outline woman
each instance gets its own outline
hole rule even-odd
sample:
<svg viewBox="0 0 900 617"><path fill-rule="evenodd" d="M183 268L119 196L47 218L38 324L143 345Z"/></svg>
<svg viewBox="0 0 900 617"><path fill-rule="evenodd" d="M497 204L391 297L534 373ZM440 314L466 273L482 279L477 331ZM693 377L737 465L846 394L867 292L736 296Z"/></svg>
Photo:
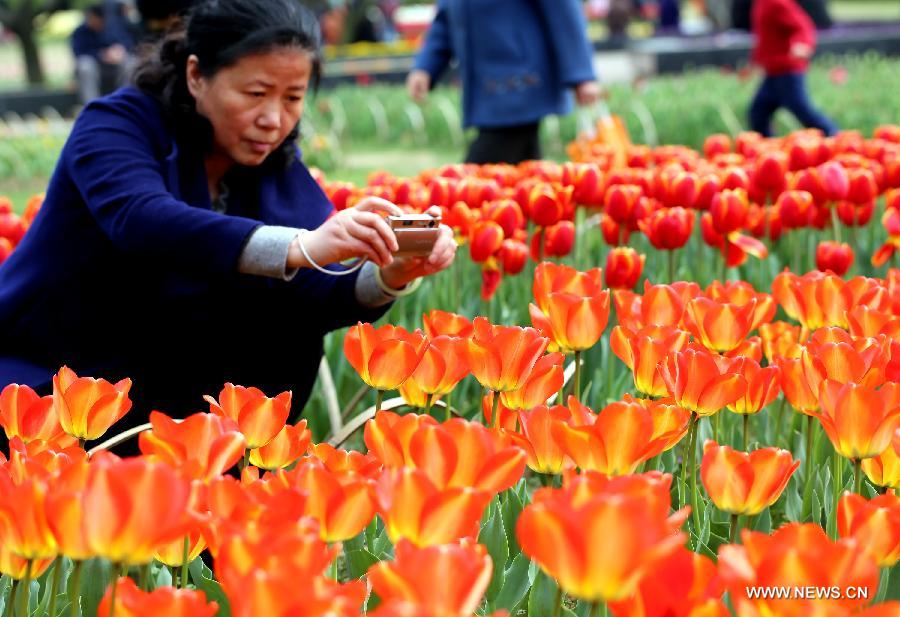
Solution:
<svg viewBox="0 0 900 617"><path fill-rule="evenodd" d="M409 282L449 267L456 252L451 230L445 227L428 258L391 258L397 242L382 214L401 214L395 205L371 197L354 208L337 213L299 158L295 143L305 100L320 75L317 23L295 0L220 0L202 3L191 12L185 32L170 35L135 74L136 87L123 89L86 107L77 120L49 184L44 205L22 243L0 269L0 387L21 382L48 393L52 376L63 363L86 377L133 378L131 424L143 421L152 408L183 416L203 408L202 394L217 395L225 382L258 387L270 396L291 389L295 414L308 399L322 354L324 334L350 324L378 319ZM313 268L354 257L368 258L364 268L348 276L332 276Z"/></svg>

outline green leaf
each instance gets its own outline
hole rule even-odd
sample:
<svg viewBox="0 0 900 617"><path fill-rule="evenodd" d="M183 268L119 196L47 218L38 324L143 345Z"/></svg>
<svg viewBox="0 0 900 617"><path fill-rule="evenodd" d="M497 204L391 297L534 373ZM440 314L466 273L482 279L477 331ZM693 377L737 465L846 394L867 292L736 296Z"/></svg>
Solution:
<svg viewBox="0 0 900 617"><path fill-rule="evenodd" d="M541 570L534 581L529 594L527 617L552 617L556 603L558 589L555 581Z"/></svg>
<svg viewBox="0 0 900 617"><path fill-rule="evenodd" d="M154 566L159 566L155 573L151 576L154 588L172 586L173 581L172 578L172 574L168 567L163 564L154 564Z"/></svg>
<svg viewBox="0 0 900 617"><path fill-rule="evenodd" d="M217 617L230 617L231 613L230 604L226 595L218 582L213 579L212 572L204 563L201 557L198 557L188 565L191 580L199 590L203 591L208 601L215 601L218 605Z"/></svg>
<svg viewBox="0 0 900 617"><path fill-rule="evenodd" d="M373 564L380 562L378 558L366 549L354 549L345 552L348 571L351 578L355 580L361 578Z"/></svg>
<svg viewBox="0 0 900 617"><path fill-rule="evenodd" d="M502 588L505 576L506 563L509 555L506 532L505 533L502 517L497 512L482 528L478 537L478 542L486 546L493 562L493 572L491 582L486 592L486 597L490 602L495 598Z"/></svg>
<svg viewBox="0 0 900 617"><path fill-rule="evenodd" d="M504 492L504 498L501 509L503 526L507 533L508 556L512 558L521 553L521 550L516 539L515 532L517 519L524 507L524 501L519 493L519 485L513 489L508 490ZM522 489L528 491L524 481L520 481L520 485Z"/></svg>
<svg viewBox="0 0 900 617"><path fill-rule="evenodd" d="M86 617L97 614L97 609L107 588L114 577L112 564L103 559L96 558L85 561L83 565L81 575L80 590L82 615Z"/></svg>
<svg viewBox="0 0 900 617"><path fill-rule="evenodd" d="M785 511L787 519L794 522L799 522L801 518L802 501L795 484L793 488L789 485L787 492L786 490Z"/></svg>
<svg viewBox="0 0 900 617"><path fill-rule="evenodd" d="M494 608L508 610L512 615L514 610L525 597L534 580L532 576L533 572L530 567L530 560L520 552L514 559L504 575L504 583L494 602Z"/></svg>
<svg viewBox="0 0 900 617"><path fill-rule="evenodd" d="M770 510L767 508L757 516L754 522L753 530L765 533L767 534L771 532L771 521Z"/></svg>
<svg viewBox="0 0 900 617"><path fill-rule="evenodd" d="M386 532L386 528L382 528L381 533L377 536L372 544L372 554L378 558L378 560L383 560L390 557L393 546Z"/></svg>

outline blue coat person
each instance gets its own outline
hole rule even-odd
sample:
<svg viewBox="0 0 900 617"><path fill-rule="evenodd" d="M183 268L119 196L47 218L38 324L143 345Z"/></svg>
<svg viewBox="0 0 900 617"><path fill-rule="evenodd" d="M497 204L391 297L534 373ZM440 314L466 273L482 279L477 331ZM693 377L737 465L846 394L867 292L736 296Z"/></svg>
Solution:
<svg viewBox="0 0 900 617"><path fill-rule="evenodd" d="M488 128L522 125L537 122L546 115L568 113L572 107L572 95L569 89L595 79L592 63L592 51L580 2L576 0L438 0L436 15L421 50L416 58L414 68L427 71L433 85L448 67L453 57L457 60L462 83L463 125Z"/></svg>
<svg viewBox="0 0 900 617"><path fill-rule="evenodd" d="M45 202L21 243L0 269L0 389L11 383L26 384L48 394L53 374L64 364L84 376L133 379L132 400L144 418L151 408L182 416L204 409L201 394L217 395L225 382L261 388L270 397L290 388L295 412L302 408L309 396L323 351L323 336L331 330L381 317L388 307L368 308L360 304L353 293L357 274L335 277L302 268L291 281L239 273L235 265L250 234L263 224L315 229L333 213L333 207L298 156L285 168L242 168L230 187L227 214L212 209L201 153L177 140L165 122L156 99L131 87L90 103L76 121L48 187Z"/></svg>

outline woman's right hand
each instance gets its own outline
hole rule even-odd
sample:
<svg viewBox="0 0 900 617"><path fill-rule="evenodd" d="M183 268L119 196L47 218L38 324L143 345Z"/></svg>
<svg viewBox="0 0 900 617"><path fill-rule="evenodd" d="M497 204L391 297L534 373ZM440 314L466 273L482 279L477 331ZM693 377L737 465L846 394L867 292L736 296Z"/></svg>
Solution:
<svg viewBox="0 0 900 617"><path fill-rule="evenodd" d="M382 213L399 217L404 212L396 205L384 199L371 196L363 199L354 207L339 211L316 229L306 232L302 237L303 246L311 259L320 266L331 264L354 258L365 257L381 268L388 265L393 261L392 254L398 250L397 238ZM301 251L298 238L291 244L287 264L288 268L313 267Z"/></svg>

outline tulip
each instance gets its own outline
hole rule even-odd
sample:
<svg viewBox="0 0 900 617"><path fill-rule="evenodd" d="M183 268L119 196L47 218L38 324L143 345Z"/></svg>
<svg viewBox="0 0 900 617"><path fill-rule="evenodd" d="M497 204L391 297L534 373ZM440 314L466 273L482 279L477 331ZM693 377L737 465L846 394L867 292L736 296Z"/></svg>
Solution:
<svg viewBox="0 0 900 617"><path fill-rule="evenodd" d="M771 365L779 357L792 358L799 357L800 353L799 339L800 327L781 321L760 325L759 332L762 342L764 354Z"/></svg>
<svg viewBox="0 0 900 617"><path fill-rule="evenodd" d="M736 401L746 393L746 383L743 377L720 367L713 354L708 351L688 348L683 351L676 351L669 354L659 369L669 393L679 405L692 411L699 416L711 416L727 405Z"/></svg>
<svg viewBox="0 0 900 617"><path fill-rule="evenodd" d="M874 485L896 489L900 489L900 427L894 433L891 443L891 447L886 448L880 455L864 460L861 465L862 470Z"/></svg>
<svg viewBox="0 0 900 617"><path fill-rule="evenodd" d="M74 444L74 440L66 436L54 409L52 396L39 397L30 387L24 385L10 384L0 392L0 424L3 428L8 439L19 437L26 443L36 440L48 441L64 447Z"/></svg>
<svg viewBox="0 0 900 617"><path fill-rule="evenodd" d="M777 615L787 617L803 617L841 608L849 612L865 606L874 595L878 584L878 569L873 559L866 554L855 540L845 538L833 543L818 524L789 523L771 534L745 530L741 531L742 545L730 544L722 545L719 550L719 573L728 589L738 615ZM826 589L866 588L866 594L845 595L840 599L819 597L813 598L750 598L746 592L748 588L765 588L774 586L796 588L812 587Z"/></svg>
<svg viewBox="0 0 900 617"><path fill-rule="evenodd" d="M252 449L261 447L269 443L283 428L289 416L291 401L291 391L286 391L273 398L269 398L257 388L247 388L226 383L217 400L208 395L203 398L210 406L210 412L216 415L229 418L235 422L247 441L246 448Z"/></svg>
<svg viewBox="0 0 900 617"><path fill-rule="evenodd" d="M619 246L627 244L630 233L629 229L624 225L620 225L605 213L601 216L600 225L601 232L606 243L611 246Z"/></svg>
<svg viewBox="0 0 900 617"><path fill-rule="evenodd" d="M710 207L709 212L713 227L717 233L724 235L743 229L749 208L749 204L746 192L740 189L730 190L726 189L713 198Z"/></svg>
<svg viewBox="0 0 900 617"><path fill-rule="evenodd" d="M671 251L683 247L690 238L694 223L694 211L679 207L658 209L647 217L638 221L639 227L655 248Z"/></svg>
<svg viewBox="0 0 900 617"><path fill-rule="evenodd" d="M732 151L731 137L726 134L722 133L718 133L707 136L704 141L703 148L704 155L707 159L711 159L720 154L725 154Z"/></svg>
<svg viewBox="0 0 900 617"><path fill-rule="evenodd" d="M502 392L519 389L526 382L538 360L543 354L549 344L549 339L541 336L539 331L533 328L523 328L512 326L494 326L484 317L477 317L474 322L475 330L472 338L466 340L465 355L471 372L481 385L496 392ZM499 403L499 396L494 402Z"/></svg>
<svg viewBox="0 0 900 617"><path fill-rule="evenodd" d="M368 570L367 577L382 602L405 601L424 608L436 615L472 615L479 606L491 580L492 568L492 559L483 545L467 542L437 546L418 547L405 540L401 540L396 547L394 560L376 563Z"/></svg>
<svg viewBox="0 0 900 617"><path fill-rule="evenodd" d="M377 391L376 408L380 409L381 399L384 391L396 389L411 376L420 362L427 348L428 343L421 331L417 330L411 333L401 327L385 325L376 329L370 324L359 323L348 330L344 338L344 354L365 383Z"/></svg>
<svg viewBox="0 0 900 617"><path fill-rule="evenodd" d="M807 226L810 221L814 204L813 196L808 191L798 190L788 190L781 193L776 202L776 207L779 211L781 220L784 226L788 228L801 228Z"/></svg>
<svg viewBox="0 0 900 617"><path fill-rule="evenodd" d="M633 473L641 463L659 454L676 443L687 433L690 417L689 411L674 406L662 405L646 406L631 398L612 403L601 410L593 424L586 426L570 426L565 423L554 423L551 427L552 436L565 453L580 469L595 471L608 475L625 475ZM666 426L663 432L657 432L657 426L669 423L668 414L675 414L677 418L672 425Z"/></svg>
<svg viewBox="0 0 900 617"><path fill-rule="evenodd" d="M305 454L312 440L312 433L307 427L307 421L303 419L295 425L285 425L272 441L263 447L251 450L249 458L250 464L262 469L273 470L288 467Z"/></svg>
<svg viewBox="0 0 900 617"><path fill-rule="evenodd" d="M863 168L852 168L847 170L848 180L848 186L846 200L855 204L864 204L874 202L880 193L875 176L871 170Z"/></svg>
<svg viewBox="0 0 900 617"><path fill-rule="evenodd" d="M566 352L580 352L590 348L599 340L608 322L610 297L609 291L598 291L582 296L565 292L551 292L546 299L543 308L531 303L529 309L533 325L553 341L555 347Z"/></svg>
<svg viewBox="0 0 900 617"><path fill-rule="evenodd" d="M850 182L847 170L838 162L831 161L820 165L817 169L825 199L832 202L840 201L846 199L850 188Z"/></svg>
<svg viewBox="0 0 900 617"><path fill-rule="evenodd" d="M703 297L698 297L689 301L686 306L685 317L686 328L708 349L712 351L726 352L737 348L747 336L752 328L756 302L752 300L744 306L737 306L727 303L722 303Z"/></svg>
<svg viewBox="0 0 900 617"><path fill-rule="evenodd" d="M838 243L830 241L824 241L819 243L816 250L816 266L819 271L833 271L837 276L843 276L848 271L853 262L854 256L853 249L847 243Z"/></svg>
<svg viewBox="0 0 900 617"><path fill-rule="evenodd" d="M639 280L646 260L646 256L629 247L615 247L608 253L606 262L605 277L606 286L612 289L633 289Z"/></svg>
<svg viewBox="0 0 900 617"><path fill-rule="evenodd" d="M569 220L562 220L552 226L548 227L543 230L543 243L540 242L540 234L532 238L532 256L536 261L540 261L545 257L564 257L570 254L574 246L575 240L575 227L573 222Z"/></svg>
<svg viewBox="0 0 900 617"><path fill-rule="evenodd" d="M852 292L846 283L836 275L817 272L811 272L799 277L786 270L776 276L772 286L772 294L775 299L784 309L788 316L800 322L806 332L801 332L800 342L805 342L805 334L822 327L829 326L847 327L846 313L854 304Z"/></svg>
<svg viewBox="0 0 900 617"><path fill-rule="evenodd" d="M535 364L531 374L522 387L516 390L500 393L501 404L511 410L519 410L530 409L544 404L548 399L562 388L564 383L563 355L559 353L550 353L540 358Z"/></svg>
<svg viewBox="0 0 900 617"><path fill-rule="evenodd" d="M868 386L857 385L851 382L845 384L826 378L822 383L820 396L821 412L817 414L827 435L839 454L856 462L879 455L890 447L893 434L900 424L900 384L888 383L878 390Z"/></svg>
<svg viewBox="0 0 900 617"><path fill-rule="evenodd" d="M423 470L407 467L385 469L376 482L375 495L378 512L384 522L388 536L395 544L403 537L417 546L431 546L449 543L464 538L475 538L478 533L480 519L491 498L491 493L477 489L456 487L441 489L435 486Z"/></svg>
<svg viewBox="0 0 900 617"><path fill-rule="evenodd" d="M441 396L448 394L469 372L464 349L466 345L464 339L439 336L430 341L419 364L406 383L412 382L432 401ZM430 412L430 405L426 399L426 413Z"/></svg>
<svg viewBox="0 0 900 617"><path fill-rule="evenodd" d="M572 200L577 204L588 207L595 207L601 205L604 190L602 173L598 165L593 163L583 163L567 162L562 164L562 172L561 183L567 187L572 186Z"/></svg>
<svg viewBox="0 0 900 617"><path fill-rule="evenodd" d="M470 250L470 255L473 262L478 263L484 263L501 249L504 238L503 228L494 221L479 221L472 226L469 236Z"/></svg>
<svg viewBox="0 0 900 617"><path fill-rule="evenodd" d="M503 273L507 275L515 275L520 273L524 268L529 256L529 250L527 245L521 241L511 238L503 241L499 254L499 258L502 266Z"/></svg>
<svg viewBox="0 0 900 617"><path fill-rule="evenodd" d="M53 559L37 560L28 560L18 556L7 546L0 542L0 574L5 575L16 581L20 581L28 575L32 580L41 576L49 567L53 563Z"/></svg>
<svg viewBox="0 0 900 617"><path fill-rule="evenodd" d="M777 197L785 187L788 164L788 157L782 150L771 150L763 153L754 161L751 178L751 183L762 195L772 195Z"/></svg>
<svg viewBox="0 0 900 617"><path fill-rule="evenodd" d="M695 617L726 617L731 614L721 600L724 590L718 575L716 565L708 557L695 553L684 547L679 547L665 559L657 562L650 567L638 585L637 593L633 597L610 604L611 613L619 617L656 617L681 615Z"/></svg>
<svg viewBox="0 0 900 617"><path fill-rule="evenodd" d="M604 211L613 221L619 225L628 225L634 220L635 208L638 201L642 196L643 192L641 187L632 185L610 185L607 190L604 199Z"/></svg>
<svg viewBox="0 0 900 617"><path fill-rule="evenodd" d="M237 424L230 418L204 413L199 413L177 422L159 411L153 411L150 415L151 430L139 434L139 445L142 453L182 471L188 477L206 482L223 474L240 460L246 447L246 441Z"/></svg>
<svg viewBox="0 0 900 617"><path fill-rule="evenodd" d="M53 378L53 412L57 416L64 431L82 442L97 439L107 431L109 427L124 416L131 409L131 402L128 396L132 381L126 378L113 385L104 379L96 379L88 377L78 377L69 367L63 366Z"/></svg>
<svg viewBox="0 0 900 617"><path fill-rule="evenodd" d="M0 468L0 544L16 555L27 560L53 559L57 553L58 546L49 524L47 514L47 500L49 488L49 478L43 475L34 474L16 481L7 469Z"/></svg>
<svg viewBox="0 0 900 617"><path fill-rule="evenodd" d="M525 217L518 203L511 199L500 199L500 200L489 202L484 204L482 211L487 220L493 221L500 225L506 238L512 238L516 231L525 227Z"/></svg>
<svg viewBox="0 0 900 617"><path fill-rule="evenodd" d="M502 281L502 273L493 261L489 264L486 264L482 269L482 282L480 294L481 299L486 302L492 299Z"/></svg>
<svg viewBox="0 0 900 617"><path fill-rule="evenodd" d="M536 492L533 503L525 507L516 522L516 536L523 553L554 579L562 590L571 596L587 602L616 601L630 597L635 593L644 574L657 563L675 552L685 539L685 535L677 530L683 521L683 512L668 518L668 496L656 507L648 507L648 494L644 491L624 488L622 484L608 483L605 489L582 491L575 486L569 491L553 491L546 489ZM644 481L640 476L618 479L633 484Z"/></svg>
<svg viewBox="0 0 900 617"><path fill-rule="evenodd" d="M423 325L426 333L429 338L435 338L442 335L453 337L458 337L467 338L473 333L474 329L471 321L464 316L449 312L442 311L435 309L423 315Z"/></svg>
<svg viewBox="0 0 900 617"><path fill-rule="evenodd" d="M103 597L97 610L99 616L128 617L152 617L158 615L164 615L174 617L213 617L218 611L218 603L208 601L203 591L184 589L177 590L172 587L162 587L150 592L141 591L131 578L123 577L116 580Z"/></svg>
<svg viewBox="0 0 900 617"><path fill-rule="evenodd" d="M860 546L873 557L881 568L892 568L900 559L900 498L891 494L881 495L867 501L862 495L846 492L840 499L837 510L837 524L839 537L852 537L859 541Z"/></svg>
<svg viewBox="0 0 900 617"><path fill-rule="evenodd" d="M748 450L749 440L749 414L756 414L775 400L780 392L781 370L776 366L760 367L759 363L748 357L738 357L733 362L730 368L733 372L742 375L747 385L745 393L735 401L727 405L728 410L743 416L744 428L744 450Z"/></svg>
<svg viewBox="0 0 900 617"><path fill-rule="evenodd" d="M649 326L635 332L631 332L621 326L616 326L612 332L610 340L611 350L632 370L635 389L648 396L657 397L666 395L667 391L665 381L657 369L658 364L665 359L668 353L684 349L689 340L689 333L670 326Z"/></svg>
<svg viewBox="0 0 900 617"><path fill-rule="evenodd" d="M756 515L776 502L783 492L790 478L799 466L800 462L793 460L789 451L776 448L764 448L748 453L733 450L707 439L704 445L701 467L701 479L713 503L721 510L732 514L732 542L736 536L736 525L735 518L739 515Z"/></svg>
<svg viewBox="0 0 900 617"><path fill-rule="evenodd" d="M521 433L510 433L513 442L524 450L527 456L526 465L537 473L555 475L561 473L564 468L573 466L571 459L567 456L552 434L552 427L558 423L571 421L572 414L566 407L559 405L549 408L545 405L540 405L527 410L518 411L518 421L521 426Z"/></svg>

